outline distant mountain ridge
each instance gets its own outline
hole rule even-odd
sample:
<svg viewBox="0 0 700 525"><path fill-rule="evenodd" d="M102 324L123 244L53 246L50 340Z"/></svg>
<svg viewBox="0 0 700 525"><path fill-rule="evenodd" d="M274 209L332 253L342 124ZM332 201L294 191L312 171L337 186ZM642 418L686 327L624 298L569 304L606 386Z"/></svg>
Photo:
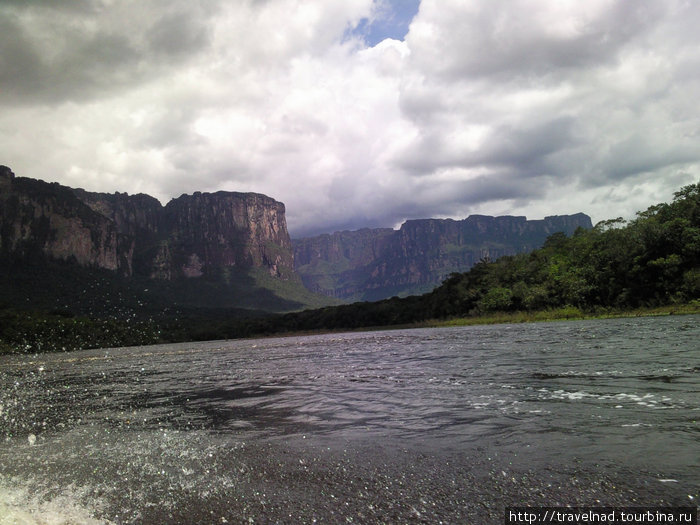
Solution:
<svg viewBox="0 0 700 525"><path fill-rule="evenodd" d="M462 220L442 219L423 219L406 221L399 229L364 229L356 231L345 231L293 240L295 267L307 288L315 292L346 300L378 300L397 295L401 296L422 293L432 290L453 272L465 272L482 259L495 260L502 256L531 251L541 246L549 235L560 231L570 236L578 227L589 229L593 226L590 217L582 213L572 215L550 216L540 220L529 220L521 216L507 216L497 217L474 215Z"/></svg>

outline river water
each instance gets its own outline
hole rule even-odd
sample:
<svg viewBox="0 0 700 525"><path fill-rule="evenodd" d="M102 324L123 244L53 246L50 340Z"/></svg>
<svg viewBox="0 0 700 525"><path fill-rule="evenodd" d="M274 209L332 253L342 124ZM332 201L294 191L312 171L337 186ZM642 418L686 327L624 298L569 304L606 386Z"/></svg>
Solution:
<svg viewBox="0 0 700 525"><path fill-rule="evenodd" d="M665 317L352 333L125 348L0 358L0 523L397 523L502 523L506 505L696 506L700 493L700 316Z"/></svg>

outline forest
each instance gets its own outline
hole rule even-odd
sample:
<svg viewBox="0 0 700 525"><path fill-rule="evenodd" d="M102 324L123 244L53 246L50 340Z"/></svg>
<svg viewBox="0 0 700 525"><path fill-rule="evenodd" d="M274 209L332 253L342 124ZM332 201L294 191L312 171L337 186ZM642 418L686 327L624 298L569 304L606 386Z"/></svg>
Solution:
<svg viewBox="0 0 700 525"><path fill-rule="evenodd" d="M376 302L363 302L304 311L242 319L238 316L227 316L225 311L192 310L175 316L132 320L130 324L123 320L88 319L64 313L21 312L5 308L0 319L0 352L30 352L170 342L221 339L331 330L346 330L393 326L415 326L429 321L463 318L477 320L498 313L564 311L572 316L674 305L700 306L700 183L684 187L675 193L672 202L653 205L628 222L620 218L602 221L589 230L580 228L570 237L560 233L551 235L541 248L530 253L504 257L494 261L482 260L467 272L453 274L431 292L420 296L398 297Z"/></svg>

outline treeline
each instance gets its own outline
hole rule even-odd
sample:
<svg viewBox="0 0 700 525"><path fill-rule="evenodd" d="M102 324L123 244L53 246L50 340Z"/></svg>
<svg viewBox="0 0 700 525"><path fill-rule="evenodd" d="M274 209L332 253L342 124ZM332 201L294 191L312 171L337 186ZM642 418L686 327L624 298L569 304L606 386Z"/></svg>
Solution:
<svg viewBox="0 0 700 525"><path fill-rule="evenodd" d="M426 295L336 306L287 314L243 319L197 311L170 317L160 317L157 321L119 320L103 321L57 315L19 317L0 319L0 351L37 351L182 341L223 339L320 330L353 329L419 323L428 320L489 315L495 312L538 311L560 309L588 312L610 309L620 310L689 303L700 299L700 187L699 183L687 186L675 193L673 201L652 206L629 222L618 219L603 221L590 230L579 229L570 238L561 233L550 236L542 248L531 253L504 257L494 261L482 261L465 273L453 274L439 287Z"/></svg>
<svg viewBox="0 0 700 525"><path fill-rule="evenodd" d="M502 258L494 262L481 262L466 273L452 276L429 296L434 316L471 315L496 311L539 310L570 305L585 310L607 307L621 309L649 307L688 302L700 298L700 184L686 186L674 194L674 202L655 205L638 214L634 220L626 222L620 218L601 222L591 230L578 230L570 238L558 233L550 236L542 248L531 253Z"/></svg>

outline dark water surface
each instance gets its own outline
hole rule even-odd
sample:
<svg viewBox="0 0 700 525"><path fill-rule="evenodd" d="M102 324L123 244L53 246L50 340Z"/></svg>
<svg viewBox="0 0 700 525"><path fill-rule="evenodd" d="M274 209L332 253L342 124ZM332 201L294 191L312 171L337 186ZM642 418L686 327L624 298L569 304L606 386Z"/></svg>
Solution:
<svg viewBox="0 0 700 525"><path fill-rule="evenodd" d="M298 523L349 522L502 523L504 507L514 505L697 505L700 488L700 316L673 317L388 331L114 349L0 358L0 523Z"/></svg>

